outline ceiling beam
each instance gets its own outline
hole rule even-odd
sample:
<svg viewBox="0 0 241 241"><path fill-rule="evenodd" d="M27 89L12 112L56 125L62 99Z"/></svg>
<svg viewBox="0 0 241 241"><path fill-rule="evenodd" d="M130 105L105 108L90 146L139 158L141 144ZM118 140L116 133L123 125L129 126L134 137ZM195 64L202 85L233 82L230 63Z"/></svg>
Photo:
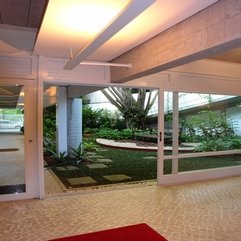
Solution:
<svg viewBox="0 0 241 241"><path fill-rule="evenodd" d="M143 1L137 0L132 0L109 25L108 25L92 40L75 54L71 60L64 66L64 69L69 70L70 70L77 66L81 61L86 60L89 55L91 54L113 36L134 19L146 9L156 1L157 0L147 0Z"/></svg>
<svg viewBox="0 0 241 241"><path fill-rule="evenodd" d="M119 83L124 82L179 66L188 63L216 54L223 52L227 50L241 46L241 0L223 0L215 3L207 8L151 39L127 52L111 61L111 62L132 63L132 68L111 68L111 82Z"/></svg>

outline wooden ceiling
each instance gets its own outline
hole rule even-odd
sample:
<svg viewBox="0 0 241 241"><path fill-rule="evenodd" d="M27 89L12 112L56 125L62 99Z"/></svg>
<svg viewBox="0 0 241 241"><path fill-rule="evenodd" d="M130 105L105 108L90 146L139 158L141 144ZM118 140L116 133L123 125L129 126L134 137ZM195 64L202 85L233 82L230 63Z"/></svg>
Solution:
<svg viewBox="0 0 241 241"><path fill-rule="evenodd" d="M48 0L0 0L0 24L18 26L33 28L35 28L39 29L41 24L42 19L48 2Z"/></svg>

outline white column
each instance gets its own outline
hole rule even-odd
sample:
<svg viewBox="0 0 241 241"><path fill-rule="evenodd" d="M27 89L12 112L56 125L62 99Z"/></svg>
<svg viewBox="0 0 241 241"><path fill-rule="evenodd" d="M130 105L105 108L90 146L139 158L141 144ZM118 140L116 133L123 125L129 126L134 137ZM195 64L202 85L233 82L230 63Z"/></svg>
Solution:
<svg viewBox="0 0 241 241"><path fill-rule="evenodd" d="M66 155L68 150L67 145L67 96L66 87L58 87L57 90L57 101L56 120L56 129L57 127L56 134L56 139L57 137L56 143L57 153L58 155L63 152L66 152Z"/></svg>
<svg viewBox="0 0 241 241"><path fill-rule="evenodd" d="M68 99L68 117L67 122L68 120L68 148L70 154L71 152L71 148L77 148L82 142L82 99L78 98L70 98L72 99Z"/></svg>

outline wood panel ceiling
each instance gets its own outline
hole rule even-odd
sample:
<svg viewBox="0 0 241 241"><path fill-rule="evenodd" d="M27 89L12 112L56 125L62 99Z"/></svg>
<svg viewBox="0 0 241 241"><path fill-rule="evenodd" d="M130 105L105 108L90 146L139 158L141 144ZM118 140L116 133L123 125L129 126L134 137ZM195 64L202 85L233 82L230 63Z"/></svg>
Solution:
<svg viewBox="0 0 241 241"><path fill-rule="evenodd" d="M42 19L47 5L48 0L0 0L0 24L19 26L39 29L41 24Z"/></svg>

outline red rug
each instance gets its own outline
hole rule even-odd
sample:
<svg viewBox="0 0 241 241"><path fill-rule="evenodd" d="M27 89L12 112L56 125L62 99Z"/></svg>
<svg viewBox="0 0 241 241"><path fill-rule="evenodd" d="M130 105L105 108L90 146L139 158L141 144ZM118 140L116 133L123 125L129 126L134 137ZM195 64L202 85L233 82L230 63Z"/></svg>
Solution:
<svg viewBox="0 0 241 241"><path fill-rule="evenodd" d="M146 224L142 222L142 224L133 225L129 226L112 229L101 231L84 234L68 237L56 239L52 239L51 241L167 241L167 240Z"/></svg>

